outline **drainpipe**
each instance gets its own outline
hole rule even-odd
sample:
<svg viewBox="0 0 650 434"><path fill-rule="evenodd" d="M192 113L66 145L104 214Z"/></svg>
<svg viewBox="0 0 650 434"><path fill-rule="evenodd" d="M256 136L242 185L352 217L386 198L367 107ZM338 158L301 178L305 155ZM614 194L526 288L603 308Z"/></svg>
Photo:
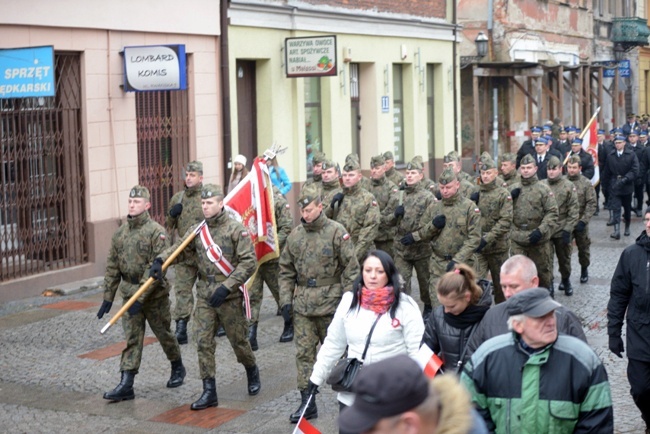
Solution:
<svg viewBox="0 0 650 434"><path fill-rule="evenodd" d="M222 184L225 188L228 177L227 163L231 160L232 153L231 132L230 99L229 78L228 21L228 12L229 0L221 0L220 23L221 32L220 41L220 59L221 79L222 101L222 120L223 136L222 134L223 148L224 168L222 180Z"/></svg>
<svg viewBox="0 0 650 434"><path fill-rule="evenodd" d="M453 63L452 72L453 76L452 81L453 85L454 117L454 149L460 155L462 154L459 148L458 104L457 75L457 36L458 32L457 25L457 3L455 0L452 11L453 34L454 36L453 47Z"/></svg>
<svg viewBox="0 0 650 434"><path fill-rule="evenodd" d="M493 24L494 4L494 0L488 0L488 19L487 23L488 43L488 60L490 61L494 60L493 53L494 48L493 43L494 43L493 34Z"/></svg>

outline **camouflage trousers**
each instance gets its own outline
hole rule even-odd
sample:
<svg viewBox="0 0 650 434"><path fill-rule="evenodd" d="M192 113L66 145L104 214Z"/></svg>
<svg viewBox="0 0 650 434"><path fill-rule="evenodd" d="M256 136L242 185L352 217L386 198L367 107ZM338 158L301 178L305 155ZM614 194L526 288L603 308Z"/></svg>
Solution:
<svg viewBox="0 0 650 434"><path fill-rule="evenodd" d="M296 354L297 380L297 385L299 390L306 390L308 386L308 382L316 359L318 345L323 343L327 334L327 330L334 316L330 315L315 317L308 317L294 312L294 322Z"/></svg>
<svg viewBox="0 0 650 434"><path fill-rule="evenodd" d="M572 243L565 244L562 238L551 238L551 258L550 260L552 264L554 261L554 252L557 257L558 261L558 265L561 277L562 280L569 279L571 274L571 265Z"/></svg>
<svg viewBox="0 0 650 434"><path fill-rule="evenodd" d="M389 240L379 241L375 240L375 245L377 250L381 250L387 253L394 259L395 257L393 246L394 244L394 240L393 239Z"/></svg>
<svg viewBox="0 0 650 434"><path fill-rule="evenodd" d="M146 300L140 312L132 317L127 311L122 317L122 326L125 334L126 342L126 347L122 352L120 367L120 371L133 371L138 372L141 362L146 325L148 323L152 331L158 340L169 361L181 360L181 352L177 341L170 328L171 319L170 312L170 301L168 296Z"/></svg>
<svg viewBox="0 0 650 434"><path fill-rule="evenodd" d="M189 320L194 305L193 288L197 277L198 271L196 267L192 264L187 262L180 262L175 265L175 276L174 289L176 297L176 302L174 310L173 319L176 321L180 319Z"/></svg>
<svg viewBox="0 0 650 434"><path fill-rule="evenodd" d="M503 252L490 252L486 254L477 254L478 261L476 262L485 264L486 270L489 270L495 291L493 293L495 304L498 304L505 301L505 297L500 283L500 270L502 265L509 257L508 250Z"/></svg>
<svg viewBox="0 0 650 434"><path fill-rule="evenodd" d="M429 258L427 257L415 260L408 260L406 259L398 253L394 256L394 261L397 269L404 279L404 292L409 295L411 294L411 281L414 268L415 270L420 292L420 298L424 305L432 306L432 303L430 295L431 291L430 285L429 266ZM437 301L436 297L433 298Z"/></svg>
<svg viewBox="0 0 650 434"><path fill-rule="evenodd" d="M573 236L576 242L576 247L577 245L579 263L582 268L588 268L590 264L590 250L591 240L589 234L589 228L587 224L584 231L580 232L574 231Z"/></svg>
<svg viewBox="0 0 650 434"><path fill-rule="evenodd" d="M258 322L260 310L263 298L263 284L265 281L279 309L279 286L278 282L279 272L279 259L274 259L259 266L254 281L248 289L250 299L251 313L251 318L250 323L255 324Z"/></svg>
<svg viewBox="0 0 650 434"><path fill-rule="evenodd" d="M242 309L242 297L228 299L218 308L211 307L206 299L197 297L193 318L197 341L197 347L200 375L201 379L214 378L216 373L215 353L216 347L215 332L220 322L223 326L227 337L239 363L249 368L256 364L256 359L248 341L248 325Z"/></svg>
<svg viewBox="0 0 650 434"><path fill-rule="evenodd" d="M538 272L539 282L540 287L546 288L550 288L553 278L552 248L550 241L544 241L540 242L535 245L523 246L513 241L511 244L511 255L513 256L519 254L529 257L535 264Z"/></svg>

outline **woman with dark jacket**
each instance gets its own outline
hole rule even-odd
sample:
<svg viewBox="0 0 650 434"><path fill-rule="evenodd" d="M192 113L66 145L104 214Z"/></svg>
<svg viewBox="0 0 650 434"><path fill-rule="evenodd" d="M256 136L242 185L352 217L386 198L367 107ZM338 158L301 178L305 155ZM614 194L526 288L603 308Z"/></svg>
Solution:
<svg viewBox="0 0 650 434"><path fill-rule="evenodd" d="M462 359L466 359L465 348L473 331L483 318L492 303L492 293L490 284L486 280L484 285L479 286L476 282L475 274L471 267L464 264L456 264L455 269L442 276L436 289L438 299L441 305L436 307L426 322L423 343L427 344L435 353L439 355L444 363L442 369L451 372L457 372L460 368Z"/></svg>

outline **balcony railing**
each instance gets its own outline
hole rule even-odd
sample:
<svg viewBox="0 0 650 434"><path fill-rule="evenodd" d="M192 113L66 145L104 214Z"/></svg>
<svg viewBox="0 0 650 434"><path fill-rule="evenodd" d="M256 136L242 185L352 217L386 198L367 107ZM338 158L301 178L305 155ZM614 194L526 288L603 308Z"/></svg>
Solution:
<svg viewBox="0 0 650 434"><path fill-rule="evenodd" d="M648 21L645 19L637 17L626 17L624 18L614 18L613 21L611 37L612 42L620 44L627 49L637 46L645 46L649 44L648 39L650 36L650 30L648 27Z"/></svg>

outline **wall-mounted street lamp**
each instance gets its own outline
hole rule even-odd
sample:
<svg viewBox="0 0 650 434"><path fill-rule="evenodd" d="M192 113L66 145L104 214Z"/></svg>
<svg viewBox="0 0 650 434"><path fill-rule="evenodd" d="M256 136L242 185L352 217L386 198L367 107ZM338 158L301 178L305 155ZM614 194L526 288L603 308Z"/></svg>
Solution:
<svg viewBox="0 0 650 434"><path fill-rule="evenodd" d="M460 56L461 69L472 63L476 62L480 60L487 55L488 49L488 38L483 32L479 32L475 40L477 56Z"/></svg>
<svg viewBox="0 0 650 434"><path fill-rule="evenodd" d="M616 43L613 48L614 56L615 60L618 61L625 60L626 56L626 51L622 44L620 43Z"/></svg>

